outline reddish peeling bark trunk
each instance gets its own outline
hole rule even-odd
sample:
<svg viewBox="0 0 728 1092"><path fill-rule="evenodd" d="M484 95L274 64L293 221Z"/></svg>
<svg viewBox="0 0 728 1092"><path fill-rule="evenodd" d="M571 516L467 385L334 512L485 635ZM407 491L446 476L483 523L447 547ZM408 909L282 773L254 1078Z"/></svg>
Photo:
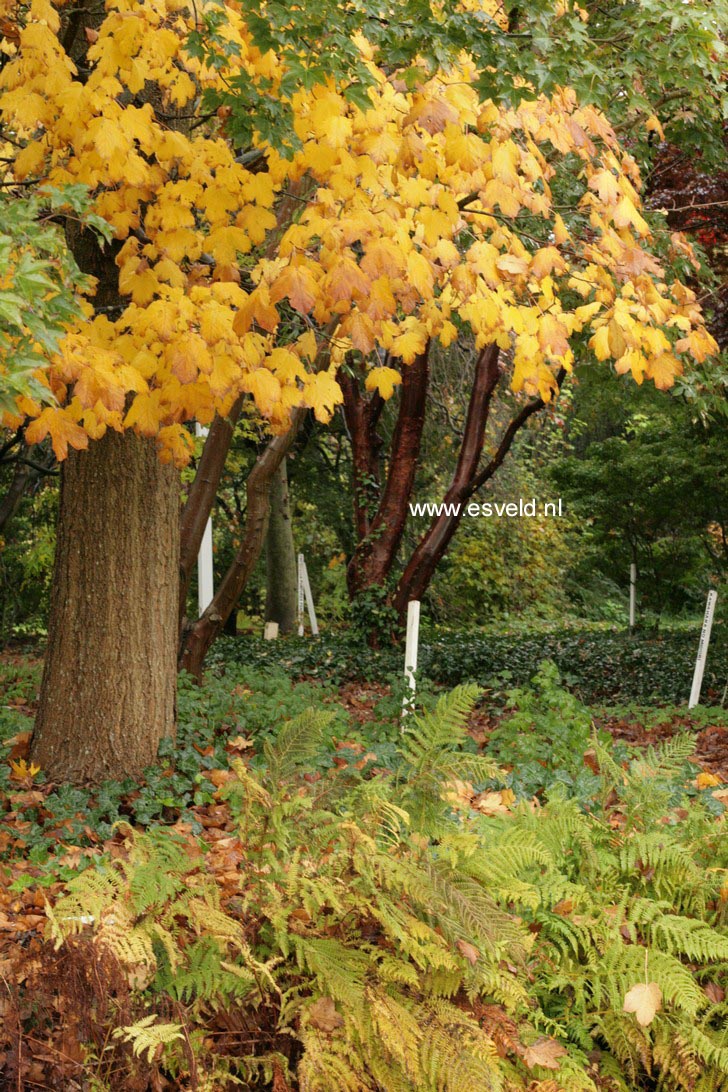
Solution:
<svg viewBox="0 0 728 1092"><path fill-rule="evenodd" d="M369 534L371 519L380 500L380 464L383 441L376 431L384 404L382 397L376 392L367 398L361 389L356 377L342 369L336 377L343 395L343 411L352 449L354 506L354 513L357 542L362 541Z"/></svg>
<svg viewBox="0 0 728 1092"><path fill-rule="evenodd" d="M271 482L283 459L288 452L307 413L306 409L296 409L291 416L291 426L285 434L272 438L257 460L247 480L247 499L246 520L241 543L233 562L219 586L212 601L200 618L183 632L179 652L179 667L200 678L205 655L232 613L259 557L264 543L269 515Z"/></svg>
<svg viewBox="0 0 728 1092"><path fill-rule="evenodd" d="M500 374L498 363L498 347L493 345L486 348L479 358L470 401L463 443L455 473L443 503L453 506L447 514L443 512L435 517L411 556L398 584L393 603L401 623L405 619L408 602L422 598L461 521L467 502L479 488L491 479L506 457L518 432L534 414L544 408L546 403L539 397L528 402L511 421L502 436L496 453L483 469L478 470L491 399ZM562 368L556 376L557 387L561 386L566 374Z"/></svg>
<svg viewBox="0 0 728 1092"><path fill-rule="evenodd" d="M188 592L208 518L212 510L237 421L241 411L243 400L241 395L233 405L227 417L216 416L210 427L195 476L182 512L180 526L180 557L179 616L180 634L184 627Z"/></svg>
<svg viewBox="0 0 728 1092"><path fill-rule="evenodd" d="M429 375L429 343L424 352L418 356L412 364L402 368L402 386L399 409L391 448L387 478L378 508L368 524L366 536L360 539L347 571L347 580L351 599L370 587L383 585L389 576L405 529L420 450L425 418Z"/></svg>
<svg viewBox="0 0 728 1092"><path fill-rule="evenodd" d="M442 513L434 518L428 530L414 551L399 582L394 600L395 609L400 617L406 612L407 601L421 598L450 542L460 521L463 501L472 494L472 485L481 458L492 396L501 374L499 363L499 347L492 343L481 352L475 367L463 438L455 471L443 502L453 514ZM456 515L453 510L460 506L460 512Z"/></svg>

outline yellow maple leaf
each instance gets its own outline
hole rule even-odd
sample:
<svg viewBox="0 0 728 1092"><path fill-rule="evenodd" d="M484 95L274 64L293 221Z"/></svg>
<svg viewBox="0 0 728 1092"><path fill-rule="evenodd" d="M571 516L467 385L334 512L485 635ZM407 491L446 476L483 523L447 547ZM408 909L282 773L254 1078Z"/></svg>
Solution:
<svg viewBox="0 0 728 1092"><path fill-rule="evenodd" d="M242 377L241 384L242 388L252 394L258 409L265 416L270 416L281 397L281 386L278 378L265 368L260 368Z"/></svg>
<svg viewBox="0 0 728 1092"><path fill-rule="evenodd" d="M646 372L647 377L652 379L657 389L666 390L673 386L676 378L683 372L682 364L672 353L663 353L649 360Z"/></svg>
<svg viewBox="0 0 728 1092"><path fill-rule="evenodd" d="M665 140L665 134L662 125L656 115L652 114L647 120L645 124L645 129L649 132L656 132L662 142Z"/></svg>
<svg viewBox="0 0 728 1092"><path fill-rule="evenodd" d="M375 347L374 324L369 316L357 310L350 315L342 325L341 330L342 334L349 337L353 347L366 355Z"/></svg>
<svg viewBox="0 0 728 1092"><path fill-rule="evenodd" d="M722 784L721 778L710 772L706 771L702 771L696 778L696 787L701 790L707 788L716 786Z"/></svg>
<svg viewBox="0 0 728 1092"><path fill-rule="evenodd" d="M69 446L75 449L80 450L87 448L89 438L85 430L69 417L65 409L50 406L44 409L37 418L28 425L25 436L27 442L33 444L41 442L46 436L50 436L52 447L57 459L61 461L67 457Z"/></svg>
<svg viewBox="0 0 728 1092"><path fill-rule="evenodd" d="M9 763L11 768L11 779L19 781L33 780L40 771L41 767L34 763L28 764L24 758L17 761L11 759Z"/></svg>
<svg viewBox="0 0 728 1092"><path fill-rule="evenodd" d="M507 254L497 258L495 263L497 268L501 271L514 275L518 275L527 273L529 267L528 262L525 258L511 254Z"/></svg>
<svg viewBox="0 0 728 1092"><path fill-rule="evenodd" d="M607 359L611 356L611 351L609 341L609 326L605 324L599 328L591 338L589 342L590 347L599 361L603 361Z"/></svg>
<svg viewBox="0 0 728 1092"><path fill-rule="evenodd" d="M134 427L141 435L155 436L160 428L161 413L160 409L161 393L158 389L148 392L141 392L136 395L124 419L124 428Z"/></svg>
<svg viewBox="0 0 728 1092"><path fill-rule="evenodd" d="M427 329L423 324L418 323L411 326L392 338L390 347L393 354L403 360L405 364L412 364L417 356L424 352L427 342Z"/></svg>
<svg viewBox="0 0 728 1092"><path fill-rule="evenodd" d="M288 298L293 308L302 313L310 313L317 299L317 285L313 273L308 267L301 265L286 267L279 275L270 287L270 296L271 302L276 303L284 298Z"/></svg>
<svg viewBox="0 0 728 1092"><path fill-rule="evenodd" d="M365 383L366 390L371 392L377 390L383 399L387 400L392 396L395 387L401 384L402 379L399 373L394 369L384 366L372 368L367 375Z"/></svg>
<svg viewBox="0 0 728 1092"><path fill-rule="evenodd" d="M329 421L336 406L341 403L343 399L341 391L334 378L327 371L311 376L306 385L305 392L306 404L313 409L316 419L324 423Z"/></svg>
<svg viewBox="0 0 728 1092"><path fill-rule="evenodd" d="M620 192L616 177L610 170L603 169L593 174L589 180L589 188L597 192L601 201L605 204L616 204L620 196Z"/></svg>

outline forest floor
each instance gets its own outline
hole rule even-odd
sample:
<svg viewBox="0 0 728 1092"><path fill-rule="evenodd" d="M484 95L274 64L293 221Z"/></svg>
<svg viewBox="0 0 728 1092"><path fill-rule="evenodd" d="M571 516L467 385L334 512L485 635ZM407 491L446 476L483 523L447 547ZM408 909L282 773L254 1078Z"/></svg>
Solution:
<svg viewBox="0 0 728 1092"><path fill-rule="evenodd" d="M48 1073L66 1072L70 1077L84 1062L78 1035L59 1036L57 1021L35 1035L19 1025L14 997L43 989L43 979L48 973L49 946L44 937L47 923L46 904L52 904L76 868L107 854L113 857L121 852L122 835L113 823L96 820L98 799L78 800L38 776L30 761L28 749L40 660L15 650L0 654L0 677L7 692L0 711L6 719L0 759L5 767L5 790L0 798L0 1023L0 1071L23 1072L23 1089L54 1088ZM204 770L211 791L206 799L190 792L186 809L165 805L155 817L188 839L202 838L208 870L217 876L222 892L237 883L240 850L229 808L212 789L226 782L225 759L252 753L256 731L230 713L215 728L218 742L192 734L194 753L210 763ZM692 790L708 791L725 805L728 799L728 713L720 708L703 708L689 714L685 707L635 707L591 707L594 725L609 732L616 741L642 748L688 732L696 735ZM336 777L339 769L368 767L373 776L386 764L386 748L378 754L369 753L385 708L392 724L398 722L398 700L387 683L347 682L335 687L305 678L290 683L289 697L301 691L299 702L321 693L321 702L338 709L340 734L330 768L313 773L310 777ZM487 750L489 738L505 718L503 694L486 694L471 715L467 730L479 749ZM138 827L144 827L143 812L134 810L144 789L134 786L115 797L112 818L127 818ZM242 682L231 689L237 701L254 692L254 683ZM261 709L262 724L276 720L275 705ZM231 693L218 683L217 695ZM588 750L582 757L586 766L591 762ZM169 770L161 769L160 778L171 777ZM54 1087L83 1087L71 1083ZM25 1049L25 1061L17 1055Z"/></svg>
<svg viewBox="0 0 728 1092"><path fill-rule="evenodd" d="M53 904L76 869L106 855L112 858L123 852L123 833L114 825L121 817L144 829L143 792L159 793L158 785L121 787L112 807L100 804L100 793L82 797L44 781L29 760L28 747L40 666L39 658L17 650L0 654L0 678L6 691L0 708L5 786L0 817L0 1027L0 1069L23 1074L17 1089L82 1089L75 1079L86 1065L82 1037L63 1017L61 995L53 994L52 977L58 969L46 935L46 904ZM256 722L268 726L314 700L337 710L337 734L331 766L306 775L308 779L331 778L356 770L374 776L387 766L387 744L374 753L382 726L397 736L399 699L387 684L352 681L334 687L317 678L287 680L286 708L275 705L277 680L267 698L255 698L255 681L243 678L231 688L228 680L212 681L211 701L230 695L230 709L213 727L198 728L193 716L205 708L205 691L188 699L189 737L180 741L189 760L200 761L210 791L206 797L194 789L186 795L187 807L163 805L151 823L163 823L189 841L202 840L208 870L217 877L221 891L234 890L239 878L240 848L229 807L215 791L228 777L227 759L252 754ZM696 736L691 792L708 791L725 805L728 798L728 715L725 710L706 708L690 713L684 707L622 708L590 708L594 724L623 743L641 748L690 732ZM503 692L485 692L468 720L468 731L479 750L488 750L490 737L506 718ZM48 1009L45 1022L36 1024L30 1009L19 1008L18 997L33 997ZM575 768L594 766L588 748L575 757ZM247 699L260 701L259 712L239 717ZM172 774L160 759L160 780ZM188 770L188 787L195 780Z"/></svg>

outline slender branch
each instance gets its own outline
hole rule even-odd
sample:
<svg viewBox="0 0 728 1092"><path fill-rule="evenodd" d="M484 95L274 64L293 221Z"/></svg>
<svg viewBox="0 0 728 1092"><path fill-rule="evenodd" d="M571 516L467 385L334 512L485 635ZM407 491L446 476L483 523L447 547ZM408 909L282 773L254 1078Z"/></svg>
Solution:
<svg viewBox="0 0 728 1092"><path fill-rule="evenodd" d="M466 495L465 499L471 496L487 481L491 478L503 462L511 447L514 439L518 432L532 415L542 409L547 404L542 398L538 397L525 405L515 417L511 420L502 437L497 451L486 467L475 476ZM566 375L566 371L563 367L557 374L556 379L557 388L560 389Z"/></svg>

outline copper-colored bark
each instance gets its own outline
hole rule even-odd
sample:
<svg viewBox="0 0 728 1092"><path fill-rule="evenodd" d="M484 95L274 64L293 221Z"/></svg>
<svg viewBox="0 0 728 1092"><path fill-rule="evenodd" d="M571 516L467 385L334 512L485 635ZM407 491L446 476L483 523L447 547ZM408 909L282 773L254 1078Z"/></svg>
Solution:
<svg viewBox="0 0 728 1092"><path fill-rule="evenodd" d="M429 370L429 346L410 365L402 367L402 385L399 409L391 449L387 476L380 502L368 526L366 537L360 539L347 571L348 586L352 597L370 587L384 584L391 570L404 533L420 450L426 410Z"/></svg>

